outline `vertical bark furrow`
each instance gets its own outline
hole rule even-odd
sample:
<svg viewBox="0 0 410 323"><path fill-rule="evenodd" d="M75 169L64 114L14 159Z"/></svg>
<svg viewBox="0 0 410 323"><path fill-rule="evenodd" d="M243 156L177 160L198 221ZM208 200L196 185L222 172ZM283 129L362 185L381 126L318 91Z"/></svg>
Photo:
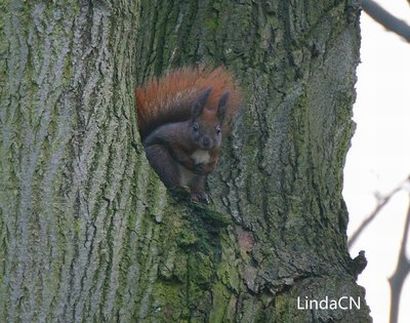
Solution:
<svg viewBox="0 0 410 323"><path fill-rule="evenodd" d="M147 215L147 189L149 173L147 170L149 166L146 161L139 160L135 174L137 178L129 177L130 181L135 181L132 192L140 192L137 197L135 202L131 207L136 216L128 217L127 229L127 234L124 240L124 255L122 264L123 276L124 281L121 290L121 305L119 312L123 322L128 322L137 317L135 313L135 308L142 296L141 293L143 290L142 284L139 283L141 276L144 272L142 267L144 262L143 258L144 248L150 240L146 236L147 228L144 222ZM141 236L146 237L142 241Z"/></svg>
<svg viewBox="0 0 410 323"><path fill-rule="evenodd" d="M62 251L59 247L58 225L53 212L62 212L62 198L59 193L54 191L55 183L60 180L62 175L60 168L67 153L66 148L70 138L71 126L71 118L73 115L73 108L67 102L67 94L62 94L57 103L58 109L55 123L61 125L56 129L55 140L50 145L51 155L48 162L48 166L46 166L41 186L44 190L43 196L39 198L43 203L43 215L39 218L40 226L40 235L41 239L39 251L43 254L36 257L41 260L40 273L42 284L41 311L39 315L40 321L45 321L50 309L51 304L56 294L56 283L58 280L58 272L54 271L56 259L62 259ZM53 289L55 291L50 293Z"/></svg>
<svg viewBox="0 0 410 323"><path fill-rule="evenodd" d="M159 236L160 231L158 227L152 228L150 225L150 231L148 231L148 240L143 243L149 243L149 245L143 247L144 261L145 263L142 268L143 270L140 276L139 283L138 297L140 301L137 312L135 315L138 321L142 321L146 319L148 314L151 310L151 304L152 300L151 297L155 282L157 278L158 262L157 264L158 250L157 243Z"/></svg>
<svg viewBox="0 0 410 323"><path fill-rule="evenodd" d="M3 306L6 310L7 315L15 316L22 292L21 281L23 277L24 266L26 266L27 252L27 233L22 232L27 226L27 217L29 213L24 212L21 216L21 205L19 210L13 207L14 215L11 209L11 202L15 194L16 200L21 202L21 196L28 193L13 194L11 192L17 188L13 184L17 178L13 171L12 167L6 169L2 167L5 173L3 179L8 182L5 186L9 190L11 194L7 194L2 202L4 212L2 212L5 220L9 243L8 249L5 253L5 272L13 272L12 276L5 276L5 287L10 290L6 291L3 287L2 291L9 294L10 299ZM24 68L27 62L28 51L26 42L22 40L24 31L19 20L16 18L6 17L4 28L6 36L10 41L11 50L16 54L7 61L7 67L9 71L8 80L8 92L17 94L9 98L8 105L4 106L6 112L3 115L21 115L18 110L18 98L27 96L23 88L22 90L22 81L24 73ZM6 133L3 143L2 164L7 165L10 157L11 143L18 132L13 119L9 120L4 120L4 133ZM17 235L22 241L18 244L15 239L10 239L10 235ZM13 5L13 10L19 10L21 5L16 1Z"/></svg>

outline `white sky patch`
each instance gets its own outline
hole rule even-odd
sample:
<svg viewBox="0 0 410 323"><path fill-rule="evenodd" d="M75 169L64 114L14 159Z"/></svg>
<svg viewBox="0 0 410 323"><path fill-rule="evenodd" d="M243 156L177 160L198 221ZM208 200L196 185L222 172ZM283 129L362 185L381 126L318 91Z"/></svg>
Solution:
<svg viewBox="0 0 410 323"><path fill-rule="evenodd" d="M386 194L404 180L410 173L410 45L394 34L387 31L363 12L361 20L362 37L361 62L358 69L357 98L354 108L354 120L357 126L345 167L344 196L348 207L350 219L348 230L350 236L376 205L375 192ZM382 211L377 218L363 233L361 237L352 248L350 256L355 257L361 249L365 250L368 261L368 266L359 278L358 283L366 288L366 299L371 310L371 315L375 323L384 323L389 321L390 292L387 279L392 275L396 266L400 243L404 228L404 222L409 200L409 192L405 191L397 194ZM391 13L410 24L410 4L404 0L378 0L376 1ZM410 280L408 277L402 292L399 322L409 322L410 314ZM409 242L406 250L410 250Z"/></svg>

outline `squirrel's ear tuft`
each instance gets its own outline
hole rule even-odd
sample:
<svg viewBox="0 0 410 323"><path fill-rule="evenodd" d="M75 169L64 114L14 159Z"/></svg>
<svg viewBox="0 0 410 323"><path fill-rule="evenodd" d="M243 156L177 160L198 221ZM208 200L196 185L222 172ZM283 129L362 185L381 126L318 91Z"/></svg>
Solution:
<svg viewBox="0 0 410 323"><path fill-rule="evenodd" d="M195 118L199 116L200 116L212 90L212 87L209 87L201 92L193 102L192 109L192 117Z"/></svg>
<svg viewBox="0 0 410 323"><path fill-rule="evenodd" d="M218 109L217 114L218 118L220 121L221 122L223 121L226 113L227 108L227 104L229 97L229 92L225 92L221 97L218 104Z"/></svg>

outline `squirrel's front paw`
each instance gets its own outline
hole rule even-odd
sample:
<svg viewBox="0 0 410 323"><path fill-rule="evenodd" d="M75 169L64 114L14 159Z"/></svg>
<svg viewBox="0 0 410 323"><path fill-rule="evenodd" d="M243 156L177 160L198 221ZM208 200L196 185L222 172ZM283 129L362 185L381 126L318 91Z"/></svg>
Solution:
<svg viewBox="0 0 410 323"><path fill-rule="evenodd" d="M194 173L198 175L205 175L205 164L203 163L198 163L200 164L195 164L193 170Z"/></svg>
<svg viewBox="0 0 410 323"><path fill-rule="evenodd" d="M204 192L192 192L191 195L191 200L194 202L198 202L206 204L209 204L209 199L208 195Z"/></svg>

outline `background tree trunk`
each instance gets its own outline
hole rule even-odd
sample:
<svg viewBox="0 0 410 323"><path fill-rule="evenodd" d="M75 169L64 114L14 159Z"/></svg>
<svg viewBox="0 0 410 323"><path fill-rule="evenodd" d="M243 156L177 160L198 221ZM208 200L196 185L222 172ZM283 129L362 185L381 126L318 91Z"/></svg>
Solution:
<svg viewBox="0 0 410 323"><path fill-rule="evenodd" d="M142 1L141 8L137 2L66 2L58 6L47 2L34 4L12 1L2 8L1 69L1 178L3 186L0 197L0 321L190 321L291 322L340 320L347 322L370 322L362 288L357 286L349 270L350 260L346 244L347 212L342 199L342 168L353 129L351 105L354 99L355 68L359 59L358 8L350 1L177 1ZM226 141L221 163L209 183L214 205L207 208L173 200L146 161L135 126L133 86L171 67L198 62L228 66L241 82L246 100L232 137ZM346 296L362 297L361 310L297 310L296 299Z"/></svg>

